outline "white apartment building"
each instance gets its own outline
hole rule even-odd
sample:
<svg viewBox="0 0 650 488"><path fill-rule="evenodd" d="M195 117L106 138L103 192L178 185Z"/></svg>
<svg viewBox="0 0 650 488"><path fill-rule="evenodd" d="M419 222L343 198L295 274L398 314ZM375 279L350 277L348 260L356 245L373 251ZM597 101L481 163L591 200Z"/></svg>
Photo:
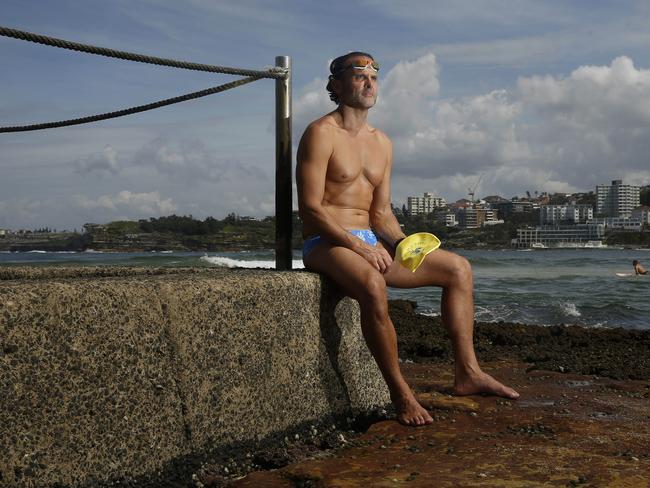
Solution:
<svg viewBox="0 0 650 488"><path fill-rule="evenodd" d="M516 245L519 247L535 247L537 244L545 247L561 247L573 244L577 245L586 243L590 241L599 241L603 239L604 235L604 224L580 224L568 226L549 226L530 228L521 228L517 229L517 234Z"/></svg>
<svg viewBox="0 0 650 488"><path fill-rule="evenodd" d="M571 222L575 224L584 223L593 218L593 207L590 205L540 205L540 225L551 225L558 224L561 222Z"/></svg>
<svg viewBox="0 0 650 488"><path fill-rule="evenodd" d="M428 192L424 192L423 197L411 196L407 196L407 209L410 216L421 214L428 214L433 212L438 208L445 207L447 203L445 199L440 197L434 197L432 193Z"/></svg>
<svg viewBox="0 0 650 488"><path fill-rule="evenodd" d="M642 222L640 218L631 218L623 217L619 218L615 217L609 217L605 218L595 218L589 221L590 224L600 224L609 229L615 229L633 231L640 231L642 228Z"/></svg>
<svg viewBox="0 0 650 488"><path fill-rule="evenodd" d="M631 215L632 219L640 220L642 224L646 225L650 225L650 206L641 206L632 210Z"/></svg>
<svg viewBox="0 0 650 488"><path fill-rule="evenodd" d="M596 185L597 202L596 213L608 217L630 217L632 210L640 205L640 187L632 185L624 185L622 180L613 180L611 185Z"/></svg>

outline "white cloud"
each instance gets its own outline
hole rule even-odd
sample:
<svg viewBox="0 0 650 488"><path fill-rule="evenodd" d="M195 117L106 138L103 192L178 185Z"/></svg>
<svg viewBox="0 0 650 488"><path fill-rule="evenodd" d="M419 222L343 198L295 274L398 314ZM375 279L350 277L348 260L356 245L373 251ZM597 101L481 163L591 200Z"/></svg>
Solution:
<svg viewBox="0 0 650 488"><path fill-rule="evenodd" d="M373 110L370 121L393 136L413 133L414 131L423 130L430 125L429 118L430 109L440 91L439 68L434 54L429 53L413 61L401 61L390 70L386 75L380 86L377 108Z"/></svg>
<svg viewBox="0 0 650 488"><path fill-rule="evenodd" d="M5 228L15 228L17 222L21 222L20 227L26 227L45 225L40 223L39 216L45 206L43 201L37 199L23 198L15 198L1 201L0 202L0 227Z"/></svg>
<svg viewBox="0 0 650 488"><path fill-rule="evenodd" d="M469 175L514 162L523 163L531 158L526 144L518 139L516 123L520 110L519 103L510 101L506 91L496 91L484 95L456 100L446 100L440 101L430 108L422 117L429 116L429 126L425 129L409 134L398 135L395 139L395 174L409 174L426 178L464 174Z"/></svg>
<svg viewBox="0 0 650 488"><path fill-rule="evenodd" d="M110 145L106 145L101 152L95 153L74 162L75 171L81 174L85 174L93 172L116 174L120 171L121 167L118 158L117 151Z"/></svg>
<svg viewBox="0 0 650 488"><path fill-rule="evenodd" d="M228 182L233 183L240 179L251 179L265 181L269 178L266 172L250 163L243 163L237 159L221 157L212 150L208 149L200 140L185 140L178 143L157 138L144 145L133 157L133 165L153 168L160 174L172 177L189 183L208 182Z"/></svg>
<svg viewBox="0 0 650 488"><path fill-rule="evenodd" d="M94 200L82 195L77 195L75 199L77 207L84 210L97 211L101 214L108 215L113 215L118 214L128 215L132 218L139 218L172 214L176 211L177 207L171 198L163 198L158 191L138 193L134 193L125 190L113 195L103 195Z"/></svg>
<svg viewBox="0 0 650 488"><path fill-rule="evenodd" d="M518 85L523 100L539 110L559 116L568 116L580 123L611 128L616 125L608 115L612 114L623 117L623 121L633 126L650 122L650 70L636 69L630 57L622 56L613 60L610 66L583 66L573 71L568 78L550 76L525 78L520 79Z"/></svg>
<svg viewBox="0 0 650 488"><path fill-rule="evenodd" d="M541 164L561 168L562 178L575 185L588 183L589 187L617 178L622 178L633 184L646 184L650 182L648 176L648 154L650 150L650 70L636 68L630 58L623 56L613 60L609 66L583 66L576 69L567 77L541 76L519 79L518 89L521 100L534 119L524 136L537 146L537 151Z"/></svg>

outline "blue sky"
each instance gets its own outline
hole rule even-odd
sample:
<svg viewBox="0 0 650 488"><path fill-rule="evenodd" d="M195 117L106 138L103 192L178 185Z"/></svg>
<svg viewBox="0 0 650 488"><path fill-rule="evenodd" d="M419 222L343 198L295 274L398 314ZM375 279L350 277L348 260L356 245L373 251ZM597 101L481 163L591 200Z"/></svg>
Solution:
<svg viewBox="0 0 650 488"><path fill-rule="evenodd" d="M118 0L54 1L4 0L0 4L0 25L84 43L195 62L260 69L272 65L276 55L290 55L293 61L294 144L308 122L334 108L324 89L328 63L334 56L353 50L371 51L381 63L379 100L369 119L395 142L393 200L400 205L408 195L431 191L451 201L462 198L483 174L477 195L521 196L527 191L586 191L617 178L633 184L650 184L650 30L650 4L642 1L448 1L414 0L314 1ZM85 223L175 214L222 217L230 212L260 216L272 214L274 185L273 80L262 80L235 90L133 116L81 126L0 136L0 228L79 228ZM18 125L71 118L138 105L224 83L233 77L150 66L67 51L0 37L1 75L0 125Z"/></svg>

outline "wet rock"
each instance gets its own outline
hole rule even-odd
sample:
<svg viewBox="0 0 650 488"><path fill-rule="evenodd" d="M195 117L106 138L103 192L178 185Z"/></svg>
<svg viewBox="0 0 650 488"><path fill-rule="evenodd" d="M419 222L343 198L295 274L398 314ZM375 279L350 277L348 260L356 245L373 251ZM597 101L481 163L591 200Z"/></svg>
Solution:
<svg viewBox="0 0 650 488"><path fill-rule="evenodd" d="M285 466L289 463L290 457L288 451L283 448L276 448L259 452L254 458L254 462L263 469L276 469Z"/></svg>
<svg viewBox="0 0 650 488"><path fill-rule="evenodd" d="M523 398L532 400L526 406L520 401L506 401L492 397L474 396L470 399L479 405L480 421L453 409L447 410L446 421L418 428L406 427L395 421L383 421L372 425L359 441L330 453L273 471L260 473L232 482L234 487L351 486L397 486L401 484L426 487L485 486L609 486L634 487L647 486L650 469L650 451L646 440L650 437L650 422L646 399L617 394L621 391L636 393L647 390L647 381L616 381L617 388L609 388L610 379L588 377L597 394L584 387L570 387L564 381L588 381L585 377L554 372L527 372L523 363L502 361L483 364L485 371L519 388ZM410 384L414 378L440 377L449 365L444 362L417 362L403 365L403 373ZM294 483L299 477L285 475L297 471L319 474L319 481L307 480L311 485ZM606 408L617 413L603 421L594 419L590 414ZM558 406L566 392L571 392L571 401L563 405L565 413L560 416Z"/></svg>
<svg viewBox="0 0 650 488"><path fill-rule="evenodd" d="M618 379L639 379L650 378L650 330L630 330L619 328L589 328L573 325L549 327L502 322L475 324L474 340L479 361L490 361L512 359L531 363L530 369L544 370L602 376ZM420 361L438 361L447 362L453 359L447 334L442 326L440 317L430 317L417 314L417 303L405 300L390 301L390 314L397 332L400 357Z"/></svg>
<svg viewBox="0 0 650 488"><path fill-rule="evenodd" d="M430 410L438 409L451 410L457 410L475 412L479 410L479 404L469 397L454 397L438 393L439 392L430 392L426 393L416 393L416 397L419 403L424 407Z"/></svg>

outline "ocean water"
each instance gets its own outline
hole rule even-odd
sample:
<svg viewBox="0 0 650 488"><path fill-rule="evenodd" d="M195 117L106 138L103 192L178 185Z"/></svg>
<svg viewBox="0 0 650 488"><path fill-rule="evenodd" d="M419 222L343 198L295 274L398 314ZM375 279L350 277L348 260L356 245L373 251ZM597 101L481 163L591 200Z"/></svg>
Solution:
<svg viewBox="0 0 650 488"><path fill-rule="evenodd" d="M632 274L632 259L638 259L649 268L650 262L650 250L596 249L568 249L564 250L523 250L457 251L471 262L474 274L476 318L480 321L495 322L499 320L544 325L577 324L589 327L622 327L632 329L650 329L650 275L636 276ZM130 253L61 253L39 252L16 253L0 252L0 266L25 265L57 266L64 265L194 266L257 267L270 268L274 266L273 251L221 252L217 253L181 252ZM389 289L390 298L402 298L417 301L419 313L436 316L440 313L440 289L432 287L410 290ZM295 253L293 268L303 268L300 255Z"/></svg>

